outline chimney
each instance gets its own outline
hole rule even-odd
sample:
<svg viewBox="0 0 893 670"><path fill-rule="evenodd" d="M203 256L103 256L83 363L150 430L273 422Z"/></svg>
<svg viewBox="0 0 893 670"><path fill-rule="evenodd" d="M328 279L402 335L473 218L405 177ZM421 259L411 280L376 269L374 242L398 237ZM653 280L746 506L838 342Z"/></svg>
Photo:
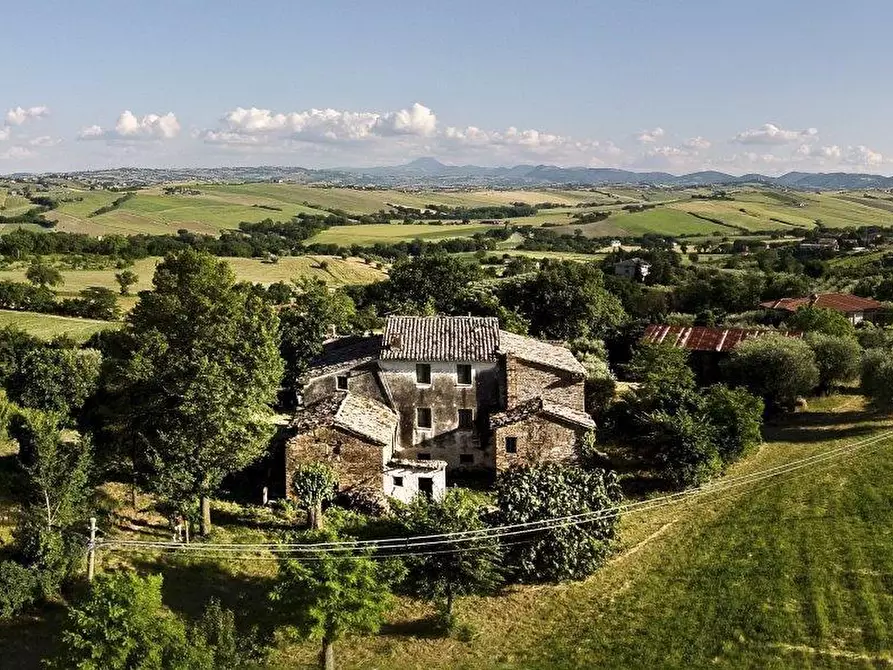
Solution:
<svg viewBox="0 0 893 670"><path fill-rule="evenodd" d="M398 350L402 349L402 337L400 333L393 333L390 340L388 344L389 348L394 350Z"/></svg>

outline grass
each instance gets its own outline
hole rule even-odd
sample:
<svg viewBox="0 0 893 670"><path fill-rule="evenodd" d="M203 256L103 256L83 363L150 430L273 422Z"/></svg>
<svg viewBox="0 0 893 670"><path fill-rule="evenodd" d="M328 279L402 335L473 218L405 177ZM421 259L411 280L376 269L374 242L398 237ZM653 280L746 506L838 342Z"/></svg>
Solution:
<svg viewBox="0 0 893 670"><path fill-rule="evenodd" d="M366 284L385 279L385 273L357 258L342 259L330 256L281 257L277 263L265 263L256 258L224 258L232 267L238 279L255 283L268 284L280 281L288 281L303 276L319 278L334 286L353 284ZM120 270L113 268L94 270L62 270L64 284L56 290L63 295L75 295L87 287L98 286L119 290L114 276ZM162 259L155 257L137 260L130 269L138 275L139 282L131 289L132 293L151 288L155 266ZM26 263L14 269L0 270L0 280L25 281Z"/></svg>
<svg viewBox="0 0 893 670"><path fill-rule="evenodd" d="M48 340L60 335L66 335L78 341L84 342L95 333L106 329L119 327L118 323L98 320L84 319L31 312L0 310L0 327L9 325L18 327L33 335Z"/></svg>
<svg viewBox="0 0 893 670"><path fill-rule="evenodd" d="M849 455L717 494L623 518L618 548L605 567L586 581L558 586L514 587L497 598L462 598L457 605L460 618L475 631L469 642L437 637L430 628L431 607L402 599L379 636L346 639L336 648L341 667L429 669L446 668L863 668L886 667L893 661L893 463L889 456L893 440L888 437ZM727 477L740 477L809 457L873 436L882 437L893 425L890 417L869 413L858 396L842 395L812 401L809 410L768 425L762 449L731 469ZM165 602L185 614L194 615L210 595L219 595L247 621L269 623L265 594L275 567L264 561L227 562L149 557L131 559L140 570L165 573ZM58 640L58 615L51 611L42 619L0 625L0 642L9 648L7 659L14 667L37 668L37 659ZM275 649L270 667L289 669L314 667L317 644L282 644ZM265 536L258 518L215 512L228 523L219 536L243 541ZM137 526L123 518L121 526L164 534L161 518L142 517ZM132 561L123 554L102 555L101 570Z"/></svg>
<svg viewBox="0 0 893 670"><path fill-rule="evenodd" d="M419 239L430 241L469 236L479 232L484 232L497 226L474 224L439 225L423 224L395 224L370 224L351 226L340 226L327 229L308 240L309 243L336 244L347 247L354 244L363 245L371 245L377 243L391 244L397 242Z"/></svg>

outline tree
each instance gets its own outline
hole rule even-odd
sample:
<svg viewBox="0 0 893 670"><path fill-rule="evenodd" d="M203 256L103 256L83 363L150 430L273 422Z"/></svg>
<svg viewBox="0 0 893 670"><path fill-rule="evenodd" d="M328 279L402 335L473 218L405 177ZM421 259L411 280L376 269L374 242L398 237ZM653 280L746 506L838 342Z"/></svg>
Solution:
<svg viewBox="0 0 893 670"><path fill-rule="evenodd" d="M7 383L10 399L25 407L56 413L67 418L75 416L97 388L102 356L97 350L43 345L28 348L23 353Z"/></svg>
<svg viewBox="0 0 893 670"><path fill-rule="evenodd" d="M323 342L332 327L341 332L347 330L356 313L356 307L352 299L342 291L330 291L324 281L306 277L294 281L287 304L279 313L279 346L284 365L284 387L296 391L299 387L301 378L313 357L321 352Z"/></svg>
<svg viewBox="0 0 893 670"><path fill-rule="evenodd" d="M50 286L55 287L63 284L64 280L60 271L44 262L43 259L38 257L32 261L25 273L27 280L36 286L45 287Z"/></svg>
<svg viewBox="0 0 893 670"><path fill-rule="evenodd" d="M412 593L437 603L442 609L447 630L451 627L453 619L453 605L455 597L461 596L492 593L501 582L500 567L500 547L496 539L482 534L481 538L462 543L460 551L435 551L430 554L413 557L407 560L408 574L406 582ZM481 531L487 527L482 518L480 506L466 493L458 488L448 492L440 502L419 495L408 505L397 509L397 519L405 533L410 536L420 536Z"/></svg>
<svg viewBox="0 0 893 670"><path fill-rule="evenodd" d="M732 389L720 384L709 387L703 394L700 411L703 421L715 427L714 438L719 456L724 466L731 464L746 454L762 441L761 428L763 420L764 404L762 400L743 389Z"/></svg>
<svg viewBox="0 0 893 670"><path fill-rule="evenodd" d="M373 560L366 555L340 555L321 553L306 562L287 558L280 562L278 579L269 597L276 604L282 621L302 638L322 641L321 666L327 670L335 670L334 644L347 633L370 634L379 631L384 616L394 603L389 588L393 576L388 565Z"/></svg>
<svg viewBox="0 0 893 670"><path fill-rule="evenodd" d="M455 298L461 291L482 278L483 273L479 264L467 262L456 256L442 252L428 253L396 262L389 273L385 288L388 304L411 304L416 306L415 311L423 311L430 299L436 312L450 314L455 312Z"/></svg>
<svg viewBox="0 0 893 670"><path fill-rule="evenodd" d="M722 367L730 385L740 385L764 399L768 407L775 409L788 409L793 407L798 397L806 395L815 389L819 381L819 373L813 351L805 341L779 335L769 335L747 340L736 346Z"/></svg>
<svg viewBox="0 0 893 670"><path fill-rule="evenodd" d="M38 578L33 570L15 561L5 560L0 563L0 620L13 617L18 614L35 600L38 588Z"/></svg>
<svg viewBox="0 0 893 670"><path fill-rule="evenodd" d="M238 284L229 265L206 254L189 250L167 256L156 268L153 291L143 292L125 322L123 345L112 362L109 389L130 399L131 405L118 427L121 445L140 444L152 469L151 480L156 491L184 512L198 500L202 534L210 532L210 498L226 475L243 469L263 453L273 429L271 408L283 371L277 345L278 318L272 307L247 285Z"/></svg>
<svg viewBox="0 0 893 670"><path fill-rule="evenodd" d="M643 343L636 348L627 367L627 372L632 380L640 384L635 395L639 406L644 412L656 409L669 409L677 406L695 390L695 376L688 364L688 352L668 344L651 344Z"/></svg>
<svg viewBox="0 0 893 670"><path fill-rule="evenodd" d="M207 648L189 644L186 625L162 604L162 579L160 575L141 577L129 571L98 575L84 598L68 609L67 622L61 638L64 642L60 656L52 660L51 668L84 670L184 670L212 668Z"/></svg>
<svg viewBox="0 0 893 670"><path fill-rule="evenodd" d="M334 497L337 484L337 476L331 467L321 462L312 462L314 463L299 464L295 469L292 476L292 491L300 503L304 505L307 510L309 525L312 529L321 530L324 524L323 509L323 504Z"/></svg>
<svg viewBox="0 0 893 670"><path fill-rule="evenodd" d="M111 289L93 286L83 289L77 298L67 298L60 303L60 311L66 314L79 317L106 320L116 320L121 315L117 297Z"/></svg>
<svg viewBox="0 0 893 670"><path fill-rule="evenodd" d="M6 386L7 381L17 368L26 353L30 350L44 345L43 341L16 326L9 325L0 327L0 385Z"/></svg>
<svg viewBox="0 0 893 670"><path fill-rule="evenodd" d="M805 338L814 352L817 366L819 371L819 391L827 393L836 385L851 381L859 375L862 354L862 350L857 340L849 336L834 336L821 333L812 333Z"/></svg>
<svg viewBox="0 0 893 670"><path fill-rule="evenodd" d="M137 274L131 270L126 269L115 274L115 279L119 286L120 295L125 296L130 295L130 288L140 281Z"/></svg>
<svg viewBox="0 0 893 670"><path fill-rule="evenodd" d="M211 598L205 607L201 617L191 630L193 642L199 649L206 648L209 656L209 670L229 670L254 666L260 663L263 652L253 635L248 636L240 635L236 627L235 616L232 610L223 607L219 599Z"/></svg>
<svg viewBox="0 0 893 670"><path fill-rule="evenodd" d="M790 330L805 332L815 332L838 337L853 337L855 333L854 325L843 314L834 310L809 306L802 306L786 320L786 324Z"/></svg>
<svg viewBox="0 0 893 670"><path fill-rule="evenodd" d="M523 542L505 546L505 568L514 579L524 582L556 582L587 577L602 563L613 538L619 513L612 509L620 502L621 494L615 473L597 469L586 471L574 466L547 463L542 465L512 468L498 475L496 486L496 503L499 510L498 518L502 524L522 524L591 513L598 515L594 520L532 532Z"/></svg>
<svg viewBox="0 0 893 670"><path fill-rule="evenodd" d="M530 321L530 334L550 339L571 339L579 337L597 337L621 323L625 317L625 312L617 297L605 290L603 274L597 265L572 262L557 262L549 261L533 276L517 284L504 286L500 298L505 305L517 309L522 316Z"/></svg>
<svg viewBox="0 0 893 670"><path fill-rule="evenodd" d="M21 410L10 422L10 434L19 444L21 460L24 466L25 480L21 488L23 493L21 518L15 532L18 550L24 561L40 573L41 585L45 595L53 595L62 583L79 565L83 555L80 540L69 531L85 527L91 490L90 484L91 444L84 438L73 440L64 437L60 428L60 416L35 410Z"/></svg>
<svg viewBox="0 0 893 670"><path fill-rule="evenodd" d="M720 473L722 469L722 462L715 440L715 427L684 408L672 413L658 411L649 415L650 438L654 445L658 461L663 467L673 484L680 488L702 484Z"/></svg>
<svg viewBox="0 0 893 670"><path fill-rule="evenodd" d="M886 407L893 406L893 351L886 349L871 349L865 352L862 363L861 376L861 389L863 394L879 405Z"/></svg>

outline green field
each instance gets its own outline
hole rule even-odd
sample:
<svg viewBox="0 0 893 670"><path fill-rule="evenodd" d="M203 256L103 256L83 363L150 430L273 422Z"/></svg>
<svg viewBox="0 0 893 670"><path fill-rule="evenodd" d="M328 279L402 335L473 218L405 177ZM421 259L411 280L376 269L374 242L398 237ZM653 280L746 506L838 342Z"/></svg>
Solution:
<svg viewBox="0 0 893 670"><path fill-rule="evenodd" d="M319 278L334 286L341 286L351 284L366 284L385 279L385 273L357 258L343 260L339 257L325 256L281 257L277 263L266 263L256 258L224 258L232 267L238 279L257 283L268 284L280 281L289 281L304 276ZM62 270L64 284L56 289L62 295L73 295L90 286L99 286L118 290L115 274L120 270L109 268L97 270ZM130 269L138 275L140 281L130 290L134 293L151 288L154 269L160 258L146 258L135 262ZM26 264L22 263L16 269L0 270L0 280L25 281Z"/></svg>
<svg viewBox="0 0 893 670"><path fill-rule="evenodd" d="M390 244L398 242L419 239L430 241L461 237L467 237L479 232L484 232L497 226L474 224L433 225L429 224L394 224L370 224L351 226L340 226L329 228L310 239L308 243L335 244L347 247L354 244L367 245L378 243Z"/></svg>
<svg viewBox="0 0 893 670"><path fill-rule="evenodd" d="M765 445L755 454L732 468L721 481L736 487L622 518L618 546L606 565L587 581L556 586L512 587L498 597L461 599L457 606L460 619L474 631L467 641L440 637L431 631L431 607L402 598L380 635L343 640L336 649L340 667L417 669L726 668L882 668L893 661L893 419L866 411L859 396L842 395L810 401L810 409L767 425ZM100 556L100 570L130 564L143 571L165 574L165 602L178 611L194 616L208 596L216 595L250 623L269 623L266 593L276 564L268 562L125 555L114 553ZM0 624L0 642L10 667L31 668L58 643L59 610L50 610L45 617ZM217 528L218 541L262 541L264 534L257 524L221 503L217 511L229 511L229 521ZM287 669L314 668L317 645L282 643L275 649L269 667ZM144 500L137 527L120 507L120 532L132 533L139 525L147 533L161 518L150 516ZM776 468L777 476L741 480ZM826 460L803 465L801 459L825 456ZM834 455L832 448L852 446L849 452Z"/></svg>
<svg viewBox="0 0 893 670"><path fill-rule="evenodd" d="M0 310L0 326L16 326L35 336L45 339L51 339L56 336L64 334L78 341L84 341L97 332L110 328L117 328L120 324L105 321L67 317L41 313Z"/></svg>

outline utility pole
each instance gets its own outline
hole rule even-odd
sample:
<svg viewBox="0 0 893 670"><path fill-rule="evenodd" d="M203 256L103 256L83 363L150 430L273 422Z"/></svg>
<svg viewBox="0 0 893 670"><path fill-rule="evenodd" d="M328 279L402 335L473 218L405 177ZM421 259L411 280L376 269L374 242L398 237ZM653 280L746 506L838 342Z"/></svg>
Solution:
<svg viewBox="0 0 893 670"><path fill-rule="evenodd" d="M95 575L95 562L96 540L96 517L90 517L90 532L88 548L88 581L92 582Z"/></svg>

